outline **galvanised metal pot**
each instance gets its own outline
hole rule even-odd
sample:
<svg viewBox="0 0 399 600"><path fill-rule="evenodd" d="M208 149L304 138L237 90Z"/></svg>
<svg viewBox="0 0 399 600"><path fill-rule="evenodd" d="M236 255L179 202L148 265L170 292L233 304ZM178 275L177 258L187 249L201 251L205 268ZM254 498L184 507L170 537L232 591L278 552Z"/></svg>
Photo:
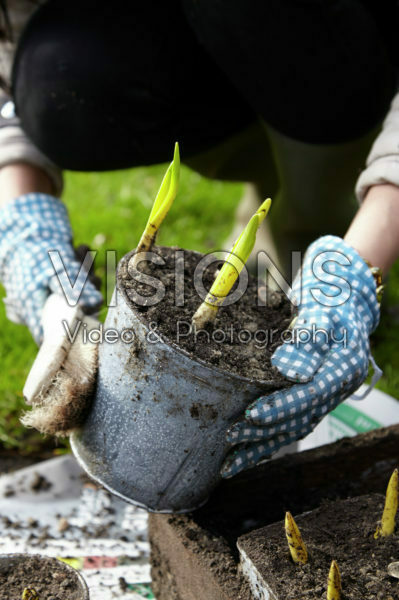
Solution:
<svg viewBox="0 0 399 600"><path fill-rule="evenodd" d="M17 566L26 564L29 559L34 558L44 563L48 568L49 572L56 567L62 566L63 569L68 573L69 577L75 581L78 591L78 596L74 595L74 597L79 598L79 600L90 600L88 587L82 575L75 569L69 565L55 558L37 554L19 553L11 553L9 554L0 554L0 575L7 572L11 569L15 569ZM29 584L28 572L27 577L26 588ZM11 589L10 591L14 596L15 594ZM40 593L40 597L42 600L42 596Z"/></svg>
<svg viewBox="0 0 399 600"><path fill-rule="evenodd" d="M276 382L253 380L215 368L192 356L173 342L156 336L142 314L136 310L126 293L120 277L121 266L132 254L124 256L119 266L116 286L118 305L110 307L103 327L135 331L135 340L131 345L119 339L114 344L106 343L100 344L98 381L93 407L82 429L71 435L72 449L79 463L91 477L120 498L154 512L187 512L202 505L220 479L219 470L228 449L225 440L225 433L230 424L239 417L250 402L267 391L276 388Z"/></svg>

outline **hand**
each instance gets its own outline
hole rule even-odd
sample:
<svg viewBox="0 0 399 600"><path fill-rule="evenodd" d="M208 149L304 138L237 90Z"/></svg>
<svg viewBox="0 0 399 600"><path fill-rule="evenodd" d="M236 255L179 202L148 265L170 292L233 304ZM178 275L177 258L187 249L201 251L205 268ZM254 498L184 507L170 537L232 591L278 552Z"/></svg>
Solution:
<svg viewBox="0 0 399 600"><path fill-rule="evenodd" d="M369 267L356 251L339 238L332 236L325 236L313 243L307 251L301 272L294 282L291 297L299 307L298 315L288 339L273 354L272 363L282 375L296 384L260 398L247 408L244 417L230 428L227 434L227 440L235 449L228 454L221 471L222 477L230 477L245 469L255 465L262 459L268 458L283 446L304 437L313 430L320 420L346 398L356 391L366 378L371 357L370 352L369 335L377 327L379 319L379 306L376 293L376 283Z"/></svg>
<svg viewBox="0 0 399 600"><path fill-rule="evenodd" d="M76 258L72 244L72 233L66 208L60 200L49 195L33 193L23 195L8 203L0 211L0 278L6 290L5 304L8 318L14 322L27 324L38 345L42 340L41 313L48 295L53 292L66 295L69 303L79 303L86 312L95 312L102 303L101 295L89 280L87 271ZM58 251L61 260L55 255L55 265L51 262L49 254L51 250Z"/></svg>

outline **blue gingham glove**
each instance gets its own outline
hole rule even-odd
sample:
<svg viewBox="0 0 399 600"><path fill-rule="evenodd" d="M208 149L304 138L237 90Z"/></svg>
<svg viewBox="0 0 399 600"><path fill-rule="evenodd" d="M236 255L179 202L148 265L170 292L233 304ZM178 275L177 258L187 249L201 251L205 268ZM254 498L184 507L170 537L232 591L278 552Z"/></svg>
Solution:
<svg viewBox="0 0 399 600"><path fill-rule="evenodd" d="M298 316L291 331L286 332L287 339L277 349L272 358L272 363L278 371L295 385L260 398L248 407L242 420L233 425L227 433L227 441L236 448L228 454L221 471L223 477L228 478L270 456L283 446L306 436L335 407L359 388L368 374L369 361L379 371L370 354L369 336L379 323L379 305L377 300L375 280L368 266L355 250L338 237L324 236L316 241L308 248L302 268L293 285L290 299L298 306Z"/></svg>
<svg viewBox="0 0 399 600"><path fill-rule="evenodd" d="M6 290L5 304L8 318L14 322L26 324L38 345L42 339L41 311L50 291L61 294L66 293L67 300L72 304L78 302L89 312L95 311L100 305L102 301L101 295L87 278L87 272L76 259L72 243L72 233L66 208L59 199L45 194L33 193L23 195L8 203L0 211L0 279ZM47 252L57 250L61 259L54 257L54 267Z"/></svg>

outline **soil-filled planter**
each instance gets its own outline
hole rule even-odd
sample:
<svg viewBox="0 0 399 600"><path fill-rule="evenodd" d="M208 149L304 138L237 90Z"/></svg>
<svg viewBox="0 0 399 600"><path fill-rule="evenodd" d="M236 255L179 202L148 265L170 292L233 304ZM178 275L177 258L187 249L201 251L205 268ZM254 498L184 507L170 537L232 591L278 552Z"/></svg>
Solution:
<svg viewBox="0 0 399 600"><path fill-rule="evenodd" d="M40 555L18 554L0 555L0 600L21 600L24 588L33 588L37 593L40 600L44 600L52 598L59 600L89 600L89 594L87 586L80 573L68 565L54 558L45 557Z"/></svg>
<svg viewBox="0 0 399 600"><path fill-rule="evenodd" d="M341 575L343 597L347 600L384 600L398 597L399 581L388 574L388 565L399 557L399 537L396 533L389 537L374 539L377 521L380 519L384 505L384 495L372 494L334 502L326 502L317 510L295 517L308 550L309 558L307 565L294 564L290 558L286 541L283 522L273 524L248 534L240 538L238 543L242 569L250 585L254 598L261 600L319 600L326 597L327 579L331 561L336 559Z"/></svg>
<svg viewBox="0 0 399 600"><path fill-rule="evenodd" d="M370 493L384 492L393 470L399 463L399 424L388 428L374 431L301 453L289 455L268 462L221 483L213 493L205 506L191 514L175 516L159 515L150 515L149 524L153 589L158 600L255 600L248 580L242 575L237 545L247 534L283 519L285 511L289 510L295 515L313 510L322 505L325 499L348 498ZM331 536L335 536L334 526L330 524L329 529ZM279 524L279 530L284 543L285 535ZM396 553L394 560L399 559Z"/></svg>
<svg viewBox="0 0 399 600"><path fill-rule="evenodd" d="M80 463L92 477L123 499L159 512L183 512L202 505L219 479L219 470L226 452L225 434L228 427L243 411L250 401L262 394L286 384L270 364L270 356L280 341L278 334L290 321L290 304L279 295L273 307L258 306L258 289L256 280L251 279L246 294L235 304L221 309L215 325L219 330L233 328L233 334L222 343L212 338L208 344L206 332L195 342L187 334L177 342L178 323L185 322L185 333L193 314L201 301L193 286L193 273L203 255L178 249L156 248L163 265L147 264L146 275L159 278L165 287L165 296L160 304L152 305L154 285L132 279L127 266L132 253L122 259L117 274L117 304L109 309L105 327L123 331L134 331L135 341L129 344L120 338L114 343L104 343L100 346L97 390L92 410L82 430L72 435L72 447ZM250 342L243 343L234 336L234 332L250 329L254 332L275 330L273 341L257 349L253 335ZM203 282L208 289L214 278L216 264L204 273ZM136 305L138 294L149 299ZM177 280L175 258L179 259Z"/></svg>

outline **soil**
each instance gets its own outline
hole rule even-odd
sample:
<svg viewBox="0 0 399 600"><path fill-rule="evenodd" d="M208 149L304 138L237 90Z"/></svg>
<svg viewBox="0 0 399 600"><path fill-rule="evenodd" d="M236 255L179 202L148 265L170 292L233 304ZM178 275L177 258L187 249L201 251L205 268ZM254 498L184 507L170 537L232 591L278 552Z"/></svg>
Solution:
<svg viewBox="0 0 399 600"><path fill-rule="evenodd" d="M30 489L34 492L38 492L45 491L49 490L52 486L51 482L50 482L42 475L37 472L35 472L33 478L33 479L30 485Z"/></svg>
<svg viewBox="0 0 399 600"><path fill-rule="evenodd" d="M158 600L218 600L247 599L248 587L240 576L238 566L239 558L236 544L239 537L281 520L288 509L295 515L318 508L327 499L332 501L374 492L384 492L390 476L399 463L399 424L335 442L319 448L269 461L235 477L221 482L206 505L193 513L174 517L152 514L149 518L153 588ZM396 535L396 556L395 560L399 560L399 541ZM330 522L326 531L334 532ZM393 600L399 600L397 593L392 595ZM378 513L371 526L381 517ZM325 600L321 593L317 600ZM281 535L281 524L278 530Z"/></svg>
<svg viewBox="0 0 399 600"><path fill-rule="evenodd" d="M280 521L287 510L297 514L315 509L326 499L334 500L361 495L373 492L383 492L392 473L399 463L399 425L368 432L352 438L345 438L334 443L307 451L288 455L264 463L244 472L233 478L222 481L210 497L207 504L192 514L192 519L205 530L225 538L229 542L232 552L236 555L236 539L250 531Z"/></svg>
<svg viewBox="0 0 399 600"><path fill-rule="evenodd" d="M120 269L119 276L134 309L144 316L148 323L155 324L157 333L212 366L247 377L260 380L275 380L281 386L285 381L271 365L270 358L277 346L282 343L281 334L288 326L292 319L291 305L282 292L268 292L269 301L267 306L259 306L259 290L265 287L264 283L250 276L247 289L243 295L236 303L221 307L214 323L207 325L205 329L189 333L192 317L202 301L194 286L194 272L203 255L173 247L156 247L152 250L165 262L161 266L148 261L140 262L140 271L133 280L128 270L129 254ZM165 294L162 300L153 306L149 305L154 300L155 288L143 279L150 276L162 281L165 287ZM214 263L205 270L202 280L206 290L210 289L221 263ZM179 265L175 269L176 257L180 260L184 257L184 270L179 271ZM137 294L144 298L138 304ZM181 275L176 277L176 269Z"/></svg>
<svg viewBox="0 0 399 600"><path fill-rule="evenodd" d="M3 497L10 497L14 496L20 492L24 492L27 488L34 493L37 494L48 491L52 487L52 483L45 478L44 476L37 472L34 472L30 481L27 481L26 478L21 478L21 479L17 488L14 488L9 485L8 484L6 488L3 493ZM4 473L1 468L1 461L0 463L0 474ZM31 464L36 464L36 462L32 462Z"/></svg>
<svg viewBox="0 0 399 600"><path fill-rule="evenodd" d="M309 554L309 562L305 565L296 565L290 560L283 522L273 524L242 537L238 543L252 561L264 580L280 600L324 600L326 596L327 579L331 561L336 560L340 570L344 600L387 600L389 597L399 599L399 581L388 574L387 570L389 563L399 559L399 533L385 538L374 539L374 533L384 507L384 496L378 493L334 502L326 501L316 511L295 517Z"/></svg>
<svg viewBox="0 0 399 600"><path fill-rule="evenodd" d="M81 600L82 594L80 587L76 578L62 563L54 559L45 558L32 555L21 560L14 561L8 566L0 565L0 600L21 600L24 589L31 586L37 593L40 600Z"/></svg>

